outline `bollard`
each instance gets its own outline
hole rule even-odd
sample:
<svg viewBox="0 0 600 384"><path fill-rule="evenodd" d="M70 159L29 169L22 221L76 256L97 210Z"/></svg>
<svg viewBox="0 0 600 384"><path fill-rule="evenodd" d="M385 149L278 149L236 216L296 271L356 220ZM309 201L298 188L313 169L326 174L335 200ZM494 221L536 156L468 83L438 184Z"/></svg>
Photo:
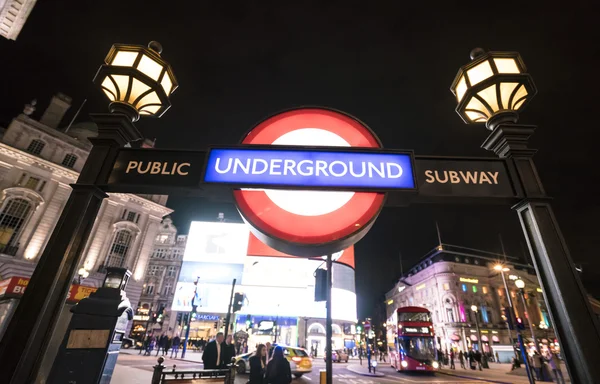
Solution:
<svg viewBox="0 0 600 384"><path fill-rule="evenodd" d="M165 367L165 366L161 364L165 361L163 357L159 357L157 360L158 364L152 367L154 368L151 384L160 384L162 375L162 373Z"/></svg>
<svg viewBox="0 0 600 384"><path fill-rule="evenodd" d="M327 379L326 370L320 370L320 384L326 384Z"/></svg>

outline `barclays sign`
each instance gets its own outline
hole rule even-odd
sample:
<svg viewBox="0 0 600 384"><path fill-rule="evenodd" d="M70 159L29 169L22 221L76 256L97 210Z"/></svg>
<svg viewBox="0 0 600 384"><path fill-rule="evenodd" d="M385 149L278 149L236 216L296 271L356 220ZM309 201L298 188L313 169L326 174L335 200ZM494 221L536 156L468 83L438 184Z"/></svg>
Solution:
<svg viewBox="0 0 600 384"><path fill-rule="evenodd" d="M367 190L380 191L395 189L415 189L415 182L412 154L405 152L395 152L341 149L337 148L316 149L280 149L276 147L254 149L247 146L236 148L219 148L210 150L207 159L203 182L208 183L230 184L240 186L328 189Z"/></svg>

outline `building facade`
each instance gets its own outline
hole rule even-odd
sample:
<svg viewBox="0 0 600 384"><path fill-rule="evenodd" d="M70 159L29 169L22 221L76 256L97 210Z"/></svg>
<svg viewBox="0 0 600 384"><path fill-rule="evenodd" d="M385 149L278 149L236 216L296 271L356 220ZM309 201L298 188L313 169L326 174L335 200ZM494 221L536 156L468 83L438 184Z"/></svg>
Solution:
<svg viewBox="0 0 600 384"><path fill-rule="evenodd" d="M91 144L86 138L97 135L96 127L89 123L72 126L68 132L58 127L70 105L72 99L59 93L54 97L40 119L36 120L32 116L35 111L35 101L25 106L24 113L16 117L4 131L0 143L0 282L15 277L24 282L28 281L69 197L71 190L70 184L75 183L91 148ZM87 278L75 278L77 284L92 287L99 287L105 275L105 269L110 266L125 267L132 271L132 277L127 287L127 296L135 306L139 301L147 265L161 220L173 211L165 206L168 196L123 194L111 194L103 201L84 251L80 267L89 272ZM4 299L0 288L0 334L18 303L18 298Z"/></svg>
<svg viewBox="0 0 600 384"><path fill-rule="evenodd" d="M470 348L492 351L494 345L513 345L516 341L516 332L508 328L504 310L509 307L506 289L500 273L493 268L501 259L503 265L509 270L505 272L506 281L515 314L523 323L522 336L529 343L534 342L531 331L535 333L536 344L541 343L546 346L558 349L548 311L533 266L518 263L513 257L505 261L504 256L483 251L442 244L430 252L417 264L408 271L386 295L387 314L390 319L397 308L411 306L428 308L431 313L436 335L436 345L444 350L454 349L466 351ZM513 282L519 278L525 282L525 308L518 289ZM478 334L476 321L480 326L481 341ZM477 313L470 310L473 305L477 306ZM388 323L388 327L395 325Z"/></svg>
<svg viewBox="0 0 600 384"><path fill-rule="evenodd" d="M176 328L177 315L173 316L171 310L176 285L180 272L187 239L187 235L178 235L177 230L170 217L166 217L161 224L154 240L153 250L147 267L142 291L132 330L132 335L137 336L144 334L147 330L157 333L172 333Z"/></svg>
<svg viewBox="0 0 600 384"><path fill-rule="evenodd" d="M24 25L32 10L35 5L37 0L0 0L0 35L11 40L16 40Z"/></svg>

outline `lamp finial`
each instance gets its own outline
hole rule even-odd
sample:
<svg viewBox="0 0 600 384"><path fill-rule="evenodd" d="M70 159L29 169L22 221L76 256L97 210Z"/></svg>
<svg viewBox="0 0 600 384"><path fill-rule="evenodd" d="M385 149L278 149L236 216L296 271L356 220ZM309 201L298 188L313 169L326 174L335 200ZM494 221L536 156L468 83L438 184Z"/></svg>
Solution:
<svg viewBox="0 0 600 384"><path fill-rule="evenodd" d="M159 42L155 41L151 41L148 45L148 48L154 51L160 55L162 52L163 48L161 44Z"/></svg>
<svg viewBox="0 0 600 384"><path fill-rule="evenodd" d="M470 52L470 56L471 60L475 60L478 57L486 53L484 49L477 47L479 48L475 48Z"/></svg>

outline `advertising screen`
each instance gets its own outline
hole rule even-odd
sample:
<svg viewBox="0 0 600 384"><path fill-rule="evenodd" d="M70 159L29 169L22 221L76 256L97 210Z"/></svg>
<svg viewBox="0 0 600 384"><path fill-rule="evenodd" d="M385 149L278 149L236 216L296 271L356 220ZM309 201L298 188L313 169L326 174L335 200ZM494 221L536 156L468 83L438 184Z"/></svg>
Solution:
<svg viewBox="0 0 600 384"><path fill-rule="evenodd" d="M213 314L226 313L228 309L232 280L236 279L235 292L245 293L246 300L240 314L289 316L287 317L325 317L325 302L314 302L314 271L323 265L323 260L312 260L303 258L262 256L248 256L248 250L250 234L245 224L214 222L193 222L190 229L189 238L184 255L183 263L172 306L172 311L190 311L195 289L196 293L194 301L198 313ZM356 321L356 300L354 278L354 270L347 264L335 264L333 270L332 315L335 320ZM193 284L198 278L198 286Z"/></svg>

